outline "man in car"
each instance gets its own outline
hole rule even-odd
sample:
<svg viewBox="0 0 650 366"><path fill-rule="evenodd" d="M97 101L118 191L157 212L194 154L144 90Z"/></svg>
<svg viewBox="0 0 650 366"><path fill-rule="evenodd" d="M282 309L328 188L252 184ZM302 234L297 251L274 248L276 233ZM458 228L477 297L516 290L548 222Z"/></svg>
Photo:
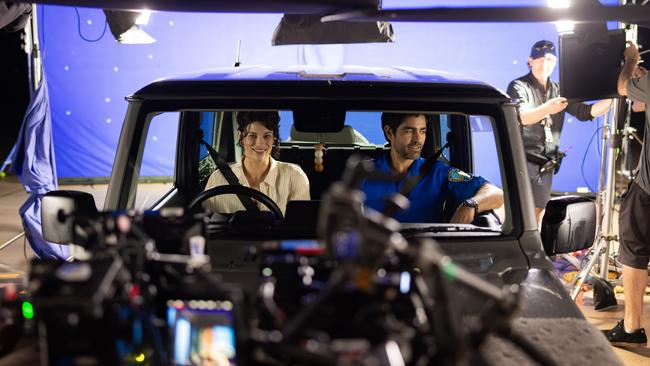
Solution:
<svg viewBox="0 0 650 366"><path fill-rule="evenodd" d="M426 137L426 118L424 114L383 113L381 119L383 132L390 145L390 151L384 156L374 161L376 170L393 173L404 178L421 175L421 179L408 196L411 205L407 210L396 213L395 218L402 222L435 222L444 222L443 205L450 196L458 207L449 222L454 223L471 223L478 213L494 209L503 205L503 191L481 177L472 175L451 167L440 161L436 161L424 174L420 174L420 168L426 160L420 157ZM366 206L382 211L386 203L385 197L400 191L404 183L403 179L399 183L370 181L365 182L362 188L366 195Z"/></svg>
<svg viewBox="0 0 650 366"><path fill-rule="evenodd" d="M556 50L554 44L547 40L540 40L533 45L528 60L529 73L512 81L507 88L508 95L519 103L521 124L521 130L528 167L528 171L534 198L535 210L538 226L542 219L546 205L550 198L553 175L558 169L564 153L559 151L559 142L565 114L565 109L579 120L584 121L590 120L605 113L611 105L611 100L603 100L591 105L583 103L568 103L566 98L560 96L559 84L549 78L557 64Z"/></svg>
<svg viewBox="0 0 650 366"><path fill-rule="evenodd" d="M638 173L625 194L620 207L619 223L620 250L618 259L623 266L623 282L625 301L625 308L624 319L618 322L616 326L604 332L606 337L613 345L636 346L647 346L647 337L642 326L643 306L643 300L648 280L648 264L650 260L650 226L647 221L650 216L650 145L650 116L646 108L646 122L643 147L638 167ZM620 95L627 96L635 103L641 103L647 108L650 102L650 76L646 70L638 66L640 59L639 51L632 42L624 52L625 64L620 73L617 87Z"/></svg>

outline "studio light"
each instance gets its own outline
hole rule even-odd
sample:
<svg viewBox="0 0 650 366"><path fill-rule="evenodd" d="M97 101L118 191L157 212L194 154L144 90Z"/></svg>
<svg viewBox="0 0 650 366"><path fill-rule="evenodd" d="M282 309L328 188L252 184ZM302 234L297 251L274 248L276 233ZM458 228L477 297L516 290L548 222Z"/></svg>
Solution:
<svg viewBox="0 0 650 366"><path fill-rule="evenodd" d="M285 14L280 21L274 32L272 39L272 45L309 44L336 44L359 43L379 43L394 42L395 38L390 23L381 21L371 22L354 22L342 21L322 23L321 19L326 14ZM366 5L376 9L380 9L380 0L375 0L373 4L366 0ZM350 3L363 3L357 0Z"/></svg>
<svg viewBox="0 0 650 366"><path fill-rule="evenodd" d="M308 44L335 44L358 43L390 43L395 41L392 26L387 22L348 22L346 21L321 23L322 15L285 14L276 28L273 35L272 41L272 45Z"/></svg>
<svg viewBox="0 0 650 366"><path fill-rule="evenodd" d="M575 27L575 22L568 20L563 21L552 22L556 27L557 31L561 34L572 33ZM570 0L547 0L548 6L552 8L569 8L571 4L570 5Z"/></svg>
<svg viewBox="0 0 650 366"><path fill-rule="evenodd" d="M15 32L23 29L27 24L32 13L32 4L3 2L0 1L0 29L3 29L8 32Z"/></svg>
<svg viewBox="0 0 650 366"><path fill-rule="evenodd" d="M554 8L569 8L570 6L570 0L547 0L547 3L549 7Z"/></svg>
<svg viewBox="0 0 650 366"><path fill-rule="evenodd" d="M140 26L148 24L151 12L149 11L122 11L103 9L112 34L119 43L124 44L147 44L155 42L156 40L144 31Z"/></svg>
<svg viewBox="0 0 650 366"><path fill-rule="evenodd" d="M151 11L146 10L142 10L139 15L136 19L135 24L138 25L147 25L151 16Z"/></svg>

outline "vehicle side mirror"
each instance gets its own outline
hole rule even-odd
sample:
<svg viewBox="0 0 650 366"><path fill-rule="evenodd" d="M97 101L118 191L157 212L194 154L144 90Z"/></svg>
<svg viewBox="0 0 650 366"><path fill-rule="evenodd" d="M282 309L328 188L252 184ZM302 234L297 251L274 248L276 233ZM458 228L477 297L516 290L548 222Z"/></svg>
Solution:
<svg viewBox="0 0 650 366"><path fill-rule="evenodd" d="M541 234L544 249L547 255L552 256L558 254L568 253L591 247L595 237L596 215L595 204L587 198L576 196L565 196L552 199L547 203L545 214L542 221Z"/></svg>
<svg viewBox="0 0 650 366"><path fill-rule="evenodd" d="M74 243L74 229L75 219L81 217L92 217L96 216L98 212L92 195L86 192L61 190L49 192L43 197L41 207L41 221L43 236L45 240L55 243L63 244Z"/></svg>

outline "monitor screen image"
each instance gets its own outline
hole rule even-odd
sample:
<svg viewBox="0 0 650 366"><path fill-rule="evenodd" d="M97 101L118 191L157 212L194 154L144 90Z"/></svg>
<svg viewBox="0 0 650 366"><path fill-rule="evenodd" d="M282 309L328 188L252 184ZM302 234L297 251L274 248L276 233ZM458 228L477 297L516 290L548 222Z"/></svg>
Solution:
<svg viewBox="0 0 650 366"><path fill-rule="evenodd" d="M172 350L171 359L173 365L197 365L220 366L235 365L236 353L235 330L233 322L233 304L229 301L197 300L168 300L167 305L167 321Z"/></svg>

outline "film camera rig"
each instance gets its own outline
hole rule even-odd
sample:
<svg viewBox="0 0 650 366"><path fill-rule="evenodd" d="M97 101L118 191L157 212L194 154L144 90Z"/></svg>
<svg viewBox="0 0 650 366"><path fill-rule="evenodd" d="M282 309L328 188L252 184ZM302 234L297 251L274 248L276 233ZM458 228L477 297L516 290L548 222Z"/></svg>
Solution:
<svg viewBox="0 0 650 366"><path fill-rule="evenodd" d="M70 263L38 262L32 266L29 287L42 342L43 364L73 364L80 360L90 364L193 364L396 365L438 364L443 365L487 364L478 348L490 333L511 341L541 365L554 365L552 360L511 329L510 322L518 310L518 286L498 288L456 265L432 239L407 241L399 232L400 223L381 213L363 207L363 194L358 188L365 179L394 179L373 171L372 162L351 158L342 181L334 184L321 205L318 224L319 241L285 241L264 243L259 258L259 284L257 294L245 293L237 283L229 283L211 268L210 258L204 254L207 215L166 209L156 213L120 212L97 213L88 195L59 192L46 196L43 204L61 208L54 211L65 230L44 227L44 236L81 244L91 254L89 259ZM462 286L488 301L485 310L474 324L463 324L449 300L451 287ZM408 204L402 195L387 198L393 208Z"/></svg>

